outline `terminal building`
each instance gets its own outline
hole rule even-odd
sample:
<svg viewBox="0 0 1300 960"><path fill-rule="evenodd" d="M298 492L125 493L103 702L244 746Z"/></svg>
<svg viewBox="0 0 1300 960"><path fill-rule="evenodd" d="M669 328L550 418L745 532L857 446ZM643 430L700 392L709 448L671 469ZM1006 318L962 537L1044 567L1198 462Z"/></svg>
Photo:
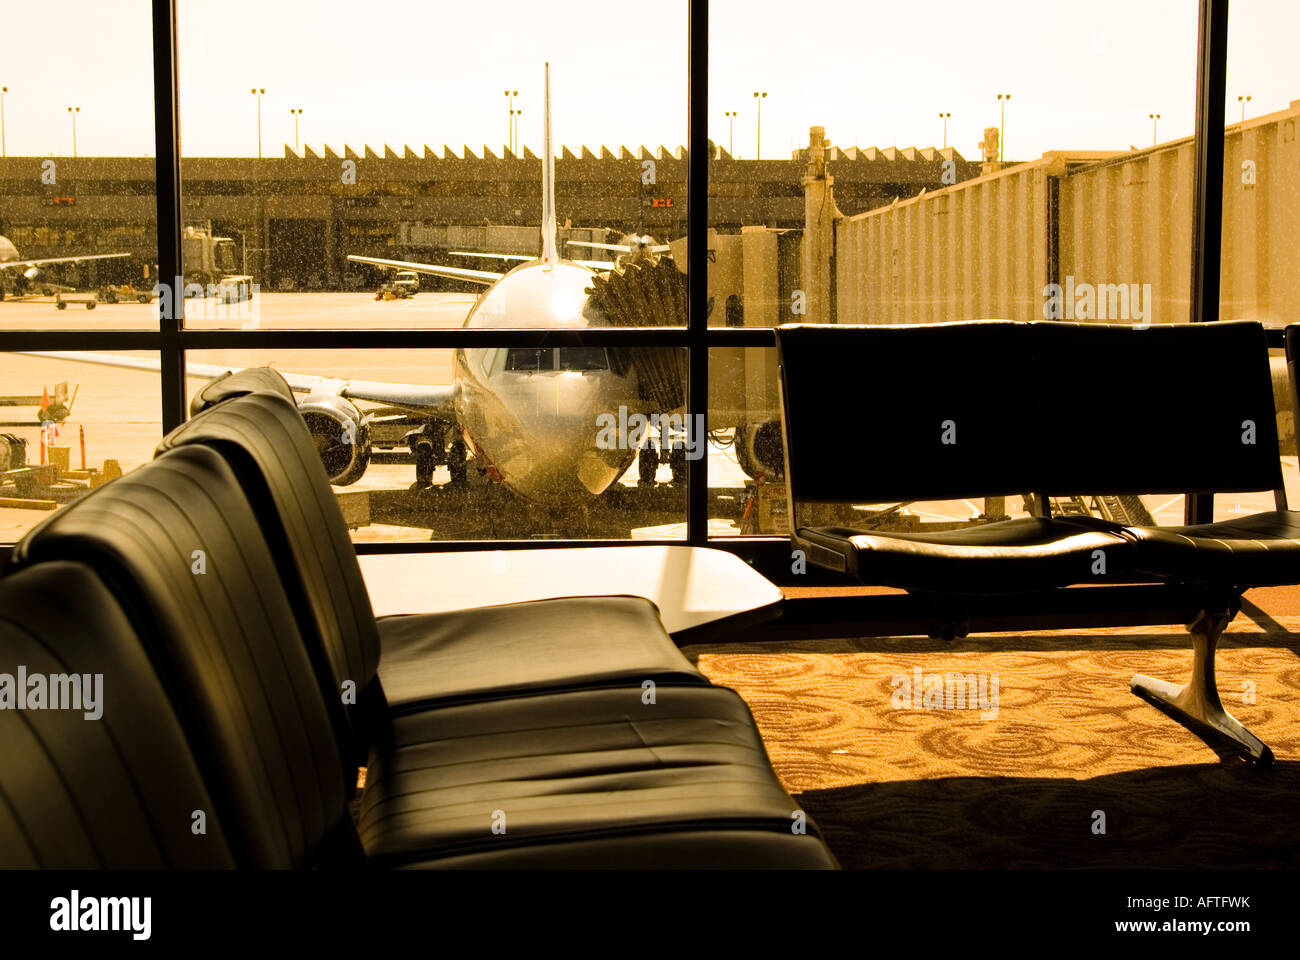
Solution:
<svg viewBox="0 0 1300 960"><path fill-rule="evenodd" d="M335 290L369 285L374 276L346 263L348 253L424 261L453 249L535 254L541 200L538 158L525 148L523 156L497 155L490 150L396 151L392 148L296 153L286 145L283 158L181 158L183 214L187 222L210 224L213 233L235 239L244 271L269 290ZM68 251L130 251L138 262L99 270L137 271L156 261L154 159L9 157L0 161L0 231L30 257L56 257ZM637 230L667 240L686 235L686 149L582 149L577 155L566 148L556 162L557 215L568 239L602 239ZM737 160L717 147L710 171L709 223L724 235L754 224L784 231L803 229L805 149L784 160ZM834 149L837 201L844 212L859 213L978 175L981 164L966 160L955 149Z"/></svg>

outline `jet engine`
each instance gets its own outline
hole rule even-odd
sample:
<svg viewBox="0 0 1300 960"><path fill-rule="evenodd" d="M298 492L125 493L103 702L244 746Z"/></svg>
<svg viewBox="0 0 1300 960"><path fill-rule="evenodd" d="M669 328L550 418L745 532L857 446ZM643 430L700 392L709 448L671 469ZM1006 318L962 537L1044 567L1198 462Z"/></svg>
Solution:
<svg viewBox="0 0 1300 960"><path fill-rule="evenodd" d="M735 444L738 461L743 471L753 479L760 473L769 478L781 477L784 472L784 462L783 439L779 420L767 420L758 422L744 422L737 427Z"/></svg>
<svg viewBox="0 0 1300 960"><path fill-rule="evenodd" d="M351 485L364 475L370 460L371 451L368 418L349 400L334 394L310 395L300 402L299 410L311 434L331 484L339 486Z"/></svg>
<svg viewBox="0 0 1300 960"><path fill-rule="evenodd" d="M43 277L43 272L39 267L33 266L23 272L22 276L29 282L34 282L39 280Z"/></svg>

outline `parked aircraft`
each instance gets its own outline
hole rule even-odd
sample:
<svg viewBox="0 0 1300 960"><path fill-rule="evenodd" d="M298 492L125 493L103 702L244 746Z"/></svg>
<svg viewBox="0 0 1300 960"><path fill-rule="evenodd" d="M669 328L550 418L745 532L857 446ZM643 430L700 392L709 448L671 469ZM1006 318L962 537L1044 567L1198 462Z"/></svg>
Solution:
<svg viewBox="0 0 1300 960"><path fill-rule="evenodd" d="M42 267L63 263L77 263L94 260L119 259L129 257L129 253L96 254L34 259L23 259L16 247L8 238L0 235L0 298L28 296L36 292L43 292L40 283L44 274ZM61 285L53 285L65 290Z"/></svg>
<svg viewBox="0 0 1300 960"><path fill-rule="evenodd" d="M619 260L623 262L634 262L671 251L670 245L658 243L653 237L643 233L631 233L625 235L618 244L569 240L568 245L605 250L620 253Z"/></svg>

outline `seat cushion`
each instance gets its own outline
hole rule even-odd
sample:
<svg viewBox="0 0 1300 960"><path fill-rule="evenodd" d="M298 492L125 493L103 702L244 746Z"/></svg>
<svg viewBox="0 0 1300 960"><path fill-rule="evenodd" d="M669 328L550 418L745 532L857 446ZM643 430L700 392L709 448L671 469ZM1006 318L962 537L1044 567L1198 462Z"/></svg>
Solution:
<svg viewBox="0 0 1300 960"><path fill-rule="evenodd" d="M839 869L839 865L825 843L814 835L764 830L691 830L514 846L404 865L401 869L510 869L514 870L595 869L677 870L682 869Z"/></svg>
<svg viewBox="0 0 1300 960"><path fill-rule="evenodd" d="M791 835L797 806L775 776L748 708L732 690L714 687L660 687L650 703L640 688L588 690L452 706L396 718L393 743L372 753L358 824L367 855L382 861L423 861L548 842L714 829L759 830Z"/></svg>
<svg viewBox="0 0 1300 960"><path fill-rule="evenodd" d="M392 616L379 620L381 655L378 674L392 712L401 713L434 701L491 699L516 693L614 685L640 686L645 679L661 683L708 684L707 678L687 660L665 631L654 604L641 597L609 596L553 599L433 614Z"/></svg>
<svg viewBox="0 0 1300 960"><path fill-rule="evenodd" d="M1245 586L1283 585L1300 582L1300 511L1269 511L1226 521L1191 526L1130 528L1131 535L1136 539L1134 564L1141 572L1171 578Z"/></svg>
<svg viewBox="0 0 1300 960"><path fill-rule="evenodd" d="M866 583L920 590L954 593L999 593L1068 586L1127 571L1131 562L1129 542L1117 533L1041 518L1019 518L939 533L899 533L869 532L843 527L800 528L797 538L811 545L809 559L822 566L837 566L827 559L843 557L845 571ZM1104 567L1100 566L1096 550L1104 553Z"/></svg>

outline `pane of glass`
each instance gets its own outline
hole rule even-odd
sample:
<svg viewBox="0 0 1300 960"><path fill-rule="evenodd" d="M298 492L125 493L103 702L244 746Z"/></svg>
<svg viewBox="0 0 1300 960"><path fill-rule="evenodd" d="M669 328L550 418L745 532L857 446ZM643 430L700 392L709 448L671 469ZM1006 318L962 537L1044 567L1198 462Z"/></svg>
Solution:
<svg viewBox="0 0 1300 960"><path fill-rule="evenodd" d="M158 314L152 291L157 278L157 263L151 8L147 0L130 0L109 4L80 0L64 0L50 4L7 4L4 13L5 46L0 94L0 298L0 329L61 328L157 329ZM106 55L111 63L111 82L105 82Z"/></svg>
<svg viewBox="0 0 1300 960"><path fill-rule="evenodd" d="M838 0L805 17L759 17L740 0L724 0L710 5L710 130L716 149L710 185L710 224L719 232L709 281L714 325L768 325L788 321L858 323L931 322L993 317L1141 323L1187 320L1190 253L1190 135L1193 129L1197 4L1191 0L1143 4L1106 0L1081 8L1019 0L997 5L996 15L971 17L968 6L949 0L926 7L927 22L961 29L916 30L916 11L906 5L861 4ZM837 37L890 37L871 46L870 64L827 45L829 24ZM790 71L790 52L816 58L817 70Z"/></svg>
<svg viewBox="0 0 1300 960"><path fill-rule="evenodd" d="M917 31L911 8L835 2L806 18L762 18L738 0L722 0L710 5L710 129L715 148L708 199L713 250L709 280L712 326L769 326L781 323L918 323L990 318L1143 324L1187 321L1191 252L1192 131L1194 125L1197 4L1191 0L1135 5L1118 0L1077 8L1019 0L999 5L996 16L970 18L968 8L948 0L926 10L935 23L961 24L961 30ZM712 369L739 364L728 386L715 382L711 400L719 429L773 418L775 373L760 377L737 349L727 360L714 351ZM859 522L941 524L1034 513L1032 497L853 507ZM1134 522L1181 522L1182 497L1130 499L1083 496L1057 499L1052 508ZM823 52L829 22L840 36L889 36L891 42L873 45L869 70L853 55L819 57L816 72L788 71L788 52ZM1069 55L1044 38L1068 38ZM881 77L907 77L906 83L882 84ZM745 395L720 401L727 388Z"/></svg>
<svg viewBox="0 0 1300 960"><path fill-rule="evenodd" d="M610 350L585 348L429 350L263 350L193 351L190 397L219 369L269 365L288 376L357 541L507 539L676 539L685 537L685 459L699 449L680 412L685 366L683 349Z"/></svg>
<svg viewBox="0 0 1300 960"><path fill-rule="evenodd" d="M489 24L475 6L378 2L359 16L355 4L329 0L307 9L239 0L186 0L179 11L186 280L192 283L186 322L201 328L448 325L440 313L445 297L462 304L453 325L516 327L674 324L682 319L655 296L646 268L685 262L687 67L687 3L677 0L656 5L650 30L642 8L617 5L588 18L560 15L550 6L514 0L493 5ZM545 73L549 61L554 179L553 227L543 229ZM638 269L612 277L605 310L590 313L582 308L597 280L617 264ZM597 50L612 50L644 80L623 83L591 59ZM547 285L533 275L552 235L558 280ZM437 56L415 55L410 43L420 36L437 46ZM510 280L491 289L468 319L470 308L495 279L513 270ZM684 273L665 271L656 278L684 290ZM229 43L231 23L257 25Z"/></svg>
<svg viewBox="0 0 1300 960"><path fill-rule="evenodd" d="M1300 74L1290 40L1300 32L1300 7L1280 0L1230 5L1225 116L1223 226L1220 309L1222 319L1253 319L1273 328L1299 321L1292 295L1300 280L1300 246L1294 234L1300 215L1300 190L1296 175L1300 167L1296 127L1300 119ZM1282 350L1271 352L1283 468L1290 504L1300 503L1294 490L1297 473L1294 408ZM1271 497L1223 495L1215 499L1216 520L1273 507Z"/></svg>
<svg viewBox="0 0 1300 960"><path fill-rule="evenodd" d="M7 395L0 397L0 511L0 542L13 542L53 511L102 482L149 461L162 435L156 353L128 352L114 354L66 354L59 357L0 353L0 379ZM119 368L105 362L127 364Z"/></svg>

